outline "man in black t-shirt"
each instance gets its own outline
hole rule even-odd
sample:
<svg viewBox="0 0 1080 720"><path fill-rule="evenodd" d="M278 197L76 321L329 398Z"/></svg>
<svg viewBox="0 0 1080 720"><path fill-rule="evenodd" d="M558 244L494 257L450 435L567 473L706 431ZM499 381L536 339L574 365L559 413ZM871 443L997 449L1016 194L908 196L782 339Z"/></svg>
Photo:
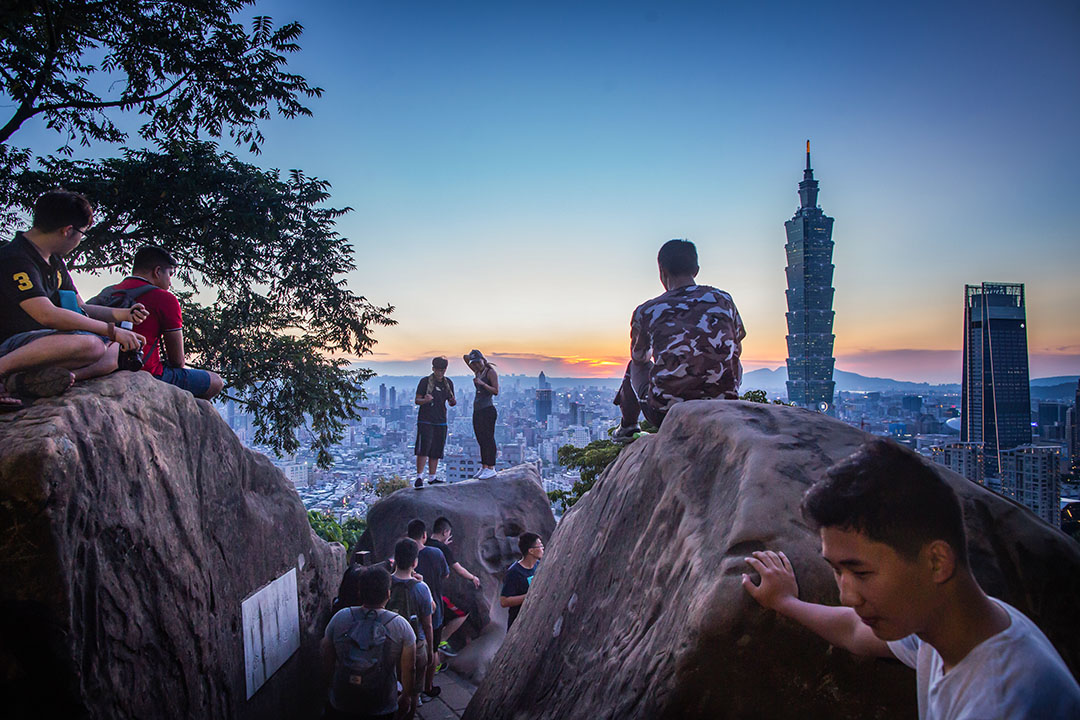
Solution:
<svg viewBox="0 0 1080 720"><path fill-rule="evenodd" d="M85 304L79 296L62 258L75 249L92 223L94 212L83 195L63 190L53 190L41 196L34 205L32 228L0 248L0 409L10 410L22 407L26 399L56 395L63 392L77 380L104 375L116 369L118 350L137 350L144 342L141 335L115 326L125 320L137 324L148 316L141 303L128 308L110 308Z"/></svg>
<svg viewBox="0 0 1080 720"><path fill-rule="evenodd" d="M530 532L526 532L519 536L519 549L522 554L522 558L510 566L506 573L503 586L500 595L500 605L509 609L508 613L507 628L508 632L519 613L544 553L544 545L539 535Z"/></svg>
<svg viewBox="0 0 1080 720"><path fill-rule="evenodd" d="M438 462L442 457L447 434L447 414L446 405L456 405L453 382L444 376L449 363L445 357L437 357L432 359L432 374L420 380L416 392L415 402L419 407L417 421L417 434L415 448L417 475L415 482L415 488L422 488L424 483L422 475L425 464L428 468L428 481L433 484L443 482L436 478Z"/></svg>

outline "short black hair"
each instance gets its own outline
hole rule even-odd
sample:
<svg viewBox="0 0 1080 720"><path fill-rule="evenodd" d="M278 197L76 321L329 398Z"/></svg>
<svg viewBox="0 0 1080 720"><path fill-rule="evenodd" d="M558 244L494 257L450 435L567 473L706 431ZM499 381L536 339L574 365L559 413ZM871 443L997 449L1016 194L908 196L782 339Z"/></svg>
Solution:
<svg viewBox="0 0 1080 720"><path fill-rule="evenodd" d="M433 534L440 534L452 528L452 524L448 518L444 516L440 516L434 521L433 528Z"/></svg>
<svg viewBox="0 0 1080 720"><path fill-rule="evenodd" d="M394 551L395 570L399 570L403 568L411 568L417 560L419 552L419 548L413 540L408 538L403 538L396 543Z"/></svg>
<svg viewBox="0 0 1080 720"><path fill-rule="evenodd" d="M409 522L407 529L407 537L417 541L421 540L426 532L426 524L421 519L417 518Z"/></svg>
<svg viewBox="0 0 1080 720"><path fill-rule="evenodd" d="M953 549L961 566L968 567L967 548L962 509L956 493L928 464L914 453L887 439L875 439L865 444L850 456L829 468L825 478L815 483L805 494L801 507L804 518L818 528L827 527L863 533L871 540L885 544L909 560L915 559L926 544L938 540L946 541Z"/></svg>
<svg viewBox="0 0 1080 720"><path fill-rule="evenodd" d="M178 262L169 252L162 248L154 246L142 246L135 254L133 260L133 270L152 270L158 267L174 268L178 266Z"/></svg>
<svg viewBox="0 0 1080 720"><path fill-rule="evenodd" d="M541 538L538 534L530 532L525 532L519 536L518 546L523 558L533 546Z"/></svg>
<svg viewBox="0 0 1080 720"><path fill-rule="evenodd" d="M692 275L697 273L699 269L697 252L694 243L684 239L672 239L664 244L659 251L657 259L660 267L670 274L675 275Z"/></svg>
<svg viewBox="0 0 1080 720"><path fill-rule="evenodd" d="M384 568L375 566L362 569L359 576L357 591L358 598L361 604L370 607L377 607L383 605L387 601L391 584L391 576Z"/></svg>
<svg viewBox="0 0 1080 720"><path fill-rule="evenodd" d="M440 356L432 358L432 369L442 369L444 370L448 368L448 358Z"/></svg>
<svg viewBox="0 0 1080 720"><path fill-rule="evenodd" d="M34 228L43 232L51 232L70 225L80 230L91 223L93 216L93 210L88 200L81 194L61 189L54 189L43 194L36 200L33 211L32 224Z"/></svg>

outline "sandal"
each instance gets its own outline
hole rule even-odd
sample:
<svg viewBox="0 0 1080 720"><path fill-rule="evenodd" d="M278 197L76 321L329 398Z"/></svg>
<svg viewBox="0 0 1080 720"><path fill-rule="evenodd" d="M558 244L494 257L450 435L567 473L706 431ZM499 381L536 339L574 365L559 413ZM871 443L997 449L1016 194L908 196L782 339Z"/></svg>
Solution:
<svg viewBox="0 0 1080 720"><path fill-rule="evenodd" d="M75 381L74 375L67 369L55 366L41 368L12 374L5 379L4 384L6 391L11 395L27 398L40 398L51 397L61 394L71 387Z"/></svg>

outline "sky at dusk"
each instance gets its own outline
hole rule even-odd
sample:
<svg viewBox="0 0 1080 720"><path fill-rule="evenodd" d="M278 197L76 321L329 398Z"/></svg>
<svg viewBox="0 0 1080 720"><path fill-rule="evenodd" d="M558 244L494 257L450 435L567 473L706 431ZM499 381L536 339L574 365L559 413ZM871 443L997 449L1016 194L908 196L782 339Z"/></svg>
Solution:
<svg viewBox="0 0 1080 720"><path fill-rule="evenodd" d="M429 356L482 349L509 371L579 376L620 374L627 357L629 316L636 305L661 292L654 255L664 240L686 236L699 246L700 281L730 291L748 328L743 353L745 369L782 366L786 355L784 226L798 205L797 190L810 138L822 209L834 219L836 367L867 375L936 382L959 382L963 285L985 281L1026 282L1032 377L1080 373L1080 226L1076 212L1080 188L1080 6L1076 2L708 3L284 2L259 1L256 12L307 28L289 67L326 90L310 118L267 122L263 155L238 155L264 167L297 168L333 183L333 204L355 208L339 225L357 248L358 264L349 285L373 301L396 305L397 327L380 330L371 366L386 373L424 372ZM30 123L11 142L48 152L56 140Z"/></svg>

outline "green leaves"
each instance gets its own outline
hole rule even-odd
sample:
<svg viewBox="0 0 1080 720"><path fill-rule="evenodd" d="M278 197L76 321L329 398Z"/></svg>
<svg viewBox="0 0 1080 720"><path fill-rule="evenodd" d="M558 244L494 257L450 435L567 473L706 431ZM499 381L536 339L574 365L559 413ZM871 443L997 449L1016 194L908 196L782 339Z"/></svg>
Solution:
<svg viewBox="0 0 1080 720"><path fill-rule="evenodd" d="M609 439L593 441L581 449L572 445L561 446L558 451L558 460L560 464L569 468L580 468L580 478L569 491L557 490L547 493L553 502L562 502L565 508L570 508L594 485L597 478L617 457L624 446L615 443Z"/></svg>
<svg viewBox="0 0 1080 720"><path fill-rule="evenodd" d="M357 544L361 536L366 529L366 521L358 517L350 518L340 525L331 513L311 510L308 514L309 523L317 535L327 542L337 542L344 545L349 554Z"/></svg>

